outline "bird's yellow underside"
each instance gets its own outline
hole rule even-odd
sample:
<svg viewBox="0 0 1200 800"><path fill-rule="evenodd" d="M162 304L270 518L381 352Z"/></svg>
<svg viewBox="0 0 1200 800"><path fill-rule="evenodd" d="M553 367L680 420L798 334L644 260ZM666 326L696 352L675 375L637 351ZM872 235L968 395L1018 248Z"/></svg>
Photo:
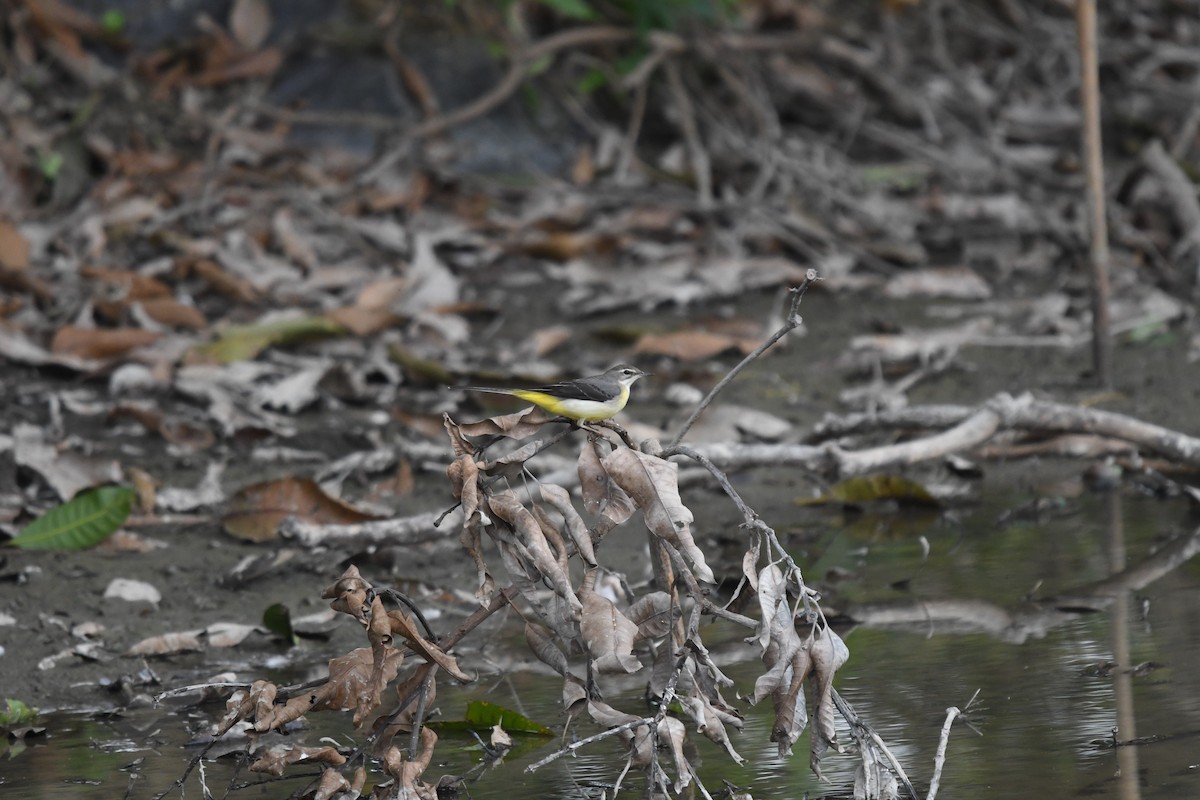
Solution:
<svg viewBox="0 0 1200 800"><path fill-rule="evenodd" d="M616 415L625 405L629 396L629 387L622 385L618 396L604 402L591 400L558 398L552 395L534 390L512 390L508 393L542 408L553 414L584 421L596 421L608 419Z"/></svg>

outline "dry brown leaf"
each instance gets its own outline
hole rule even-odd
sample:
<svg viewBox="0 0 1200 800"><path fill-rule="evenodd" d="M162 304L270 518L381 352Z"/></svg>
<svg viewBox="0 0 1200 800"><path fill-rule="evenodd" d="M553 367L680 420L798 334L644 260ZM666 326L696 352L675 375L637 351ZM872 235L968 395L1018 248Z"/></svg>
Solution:
<svg viewBox="0 0 1200 800"><path fill-rule="evenodd" d="M207 283L218 293L237 301L249 304L257 303L260 298L258 290L246 279L228 272L216 262L208 259L200 259L190 264L190 270Z"/></svg>
<svg viewBox="0 0 1200 800"><path fill-rule="evenodd" d="M829 747L841 751L836 739L835 712L833 697L833 680L837 671L850 658L848 649L838 634L830 628L816 630L807 642L812 668L811 676L816 707L813 714L814 726L810 744L810 765L816 775L820 776L819 761Z"/></svg>
<svg viewBox="0 0 1200 800"><path fill-rule="evenodd" d="M329 800L343 792L352 791L352 786L341 773L332 768L326 768L323 772L311 800ZM355 790L352 796L357 796L359 791ZM362 772L362 766L355 772Z"/></svg>
<svg viewBox="0 0 1200 800"><path fill-rule="evenodd" d="M169 443L184 446L194 450L207 449L215 444L215 434L205 426L174 417L168 417L156 408L132 403L126 403L114 407L109 413L110 418L128 417L135 420L149 431L157 434Z"/></svg>
<svg viewBox="0 0 1200 800"><path fill-rule="evenodd" d="M269 47L235 59L227 63L218 64L207 69L194 77L189 81L192 85L204 87L216 86L235 81L269 77L277 71L283 62L283 54L278 48Z"/></svg>
<svg viewBox="0 0 1200 800"><path fill-rule="evenodd" d="M986 300L992 296L991 287L975 272L964 266L911 270L902 272L889 279L884 288L885 296L893 298L928 297L949 298L963 300Z"/></svg>
<svg viewBox="0 0 1200 800"><path fill-rule="evenodd" d="M146 300L171 296L171 290L165 283L151 276L142 275L134 271L86 266L79 271L83 276L115 286L124 291L123 299L132 300Z"/></svg>
<svg viewBox="0 0 1200 800"><path fill-rule="evenodd" d="M631 605L625 615L638 626L637 640L661 637L667 634L675 620L679 618L681 610L673 604L671 596L668 592L657 591L645 594Z"/></svg>
<svg viewBox="0 0 1200 800"><path fill-rule="evenodd" d="M570 340L572 333L570 327L562 325L538 329L532 335L533 349L534 355L540 358L549 354Z"/></svg>
<svg viewBox="0 0 1200 800"><path fill-rule="evenodd" d="M280 248L287 257L310 272L318 266L319 260L315 250L308 240L297 228L291 212L288 208L280 208L272 215L271 226L273 237Z"/></svg>
<svg viewBox="0 0 1200 800"><path fill-rule="evenodd" d="M569 674L569 664L567 658L548 631L543 626L530 622L526 622L525 629L525 636L526 642L530 649L538 659L565 677Z"/></svg>
<svg viewBox="0 0 1200 800"><path fill-rule="evenodd" d="M577 552L586 566L596 566L597 562L591 536L584 521L572 503L569 492L561 486L545 483L540 483L540 493L543 501L550 504L563 518L563 523L571 540L574 544Z"/></svg>
<svg viewBox="0 0 1200 800"><path fill-rule="evenodd" d="M373 282L364 287L357 296L353 305L329 311L327 316L346 327L358 336L365 336L386 329L396 324L402 318L392 309L410 284L409 279L402 277L388 277Z"/></svg>
<svg viewBox="0 0 1200 800"><path fill-rule="evenodd" d="M686 330L664 334L645 334L640 337L634 347L635 353L661 355L687 362L710 359L730 351L735 351L747 354L753 351L758 345L757 340L700 330Z"/></svg>
<svg viewBox="0 0 1200 800"><path fill-rule="evenodd" d="M540 236L511 246L511 251L537 258L560 262L565 262L584 257L600 257L613 254L621 244L620 238L614 234L585 231L551 231Z"/></svg>
<svg viewBox="0 0 1200 800"><path fill-rule="evenodd" d="M694 542L690 528L693 518L691 511L682 503L678 488L678 465L672 462L627 448L619 448L602 460L602 466L612 478L635 502L642 511L646 525L651 532L673 545L688 563L699 580L709 583L715 582L715 577L706 563L703 552Z"/></svg>
<svg viewBox="0 0 1200 800"><path fill-rule="evenodd" d="M295 744L280 744L268 749L249 767L250 771L273 775L277 777L282 776L287 766L299 763L321 763L339 766L346 762L346 758L339 753L337 749L331 746L319 747L311 747Z"/></svg>
<svg viewBox="0 0 1200 800"><path fill-rule="evenodd" d="M67 355L96 360L103 360L123 355L133 349L151 344L159 339L161 335L157 332L136 328L117 328L107 329L85 328L67 325L57 331L51 345L51 352L60 355Z"/></svg>
<svg viewBox="0 0 1200 800"><path fill-rule="evenodd" d="M602 466L600 452L600 448L606 446L597 441L585 443L581 449L577 468L585 510L589 513L600 517L602 522L593 529L593 536L597 541L615 526L623 523L631 517L636 508L634 501L612 478Z"/></svg>
<svg viewBox="0 0 1200 800"><path fill-rule="evenodd" d="M385 330L396 325L400 318L388 309L372 308L365 308L357 306L350 306L330 310L324 315L334 322L344 327L357 336L365 336Z"/></svg>
<svg viewBox="0 0 1200 800"><path fill-rule="evenodd" d="M458 667L456 659L422 636L410 618L401 611L394 610L387 613L391 632L404 637L412 648L428 662L436 664L457 680L464 683L473 682L474 678L466 674Z"/></svg>
<svg viewBox="0 0 1200 800"><path fill-rule="evenodd" d="M683 796L682 792L691 782L693 768L684 751L684 747L686 740L686 727L682 721L672 716L666 716L658 723L657 730L659 743L666 741L670 748L676 769L677 778L672 787L677 794Z"/></svg>
<svg viewBox="0 0 1200 800"><path fill-rule="evenodd" d="M487 498L487 504L494 517L507 523L515 533L530 566L547 579L558 595L568 603L574 614L578 614L583 607L571 584L569 575L561 566L551 549L544 534L533 515L512 494L495 494Z"/></svg>
<svg viewBox="0 0 1200 800"><path fill-rule="evenodd" d="M27 239L9 222L0 219L0 269L15 270L27 270L30 264L30 245Z"/></svg>
<svg viewBox="0 0 1200 800"><path fill-rule="evenodd" d="M336 582L323 591L322 599L332 599L331 606L334 610L351 615L365 625L368 623L367 612L367 598L371 589L371 584L361 577L359 570L356 565L350 565L339 578Z"/></svg>
<svg viewBox="0 0 1200 800"><path fill-rule="evenodd" d="M106 160L115 171L127 177L141 177L159 175L168 175L180 172L183 168L183 161L179 154L150 150L138 149L117 151L108 155Z"/></svg>
<svg viewBox="0 0 1200 800"><path fill-rule="evenodd" d="M580 632L597 671L604 673L635 673L642 669L641 661L631 653L638 629L637 626L616 608L612 602L598 593L588 590L582 590L583 612L580 622Z"/></svg>
<svg viewBox="0 0 1200 800"><path fill-rule="evenodd" d="M438 737L429 727L422 727L420 734L420 748L415 759L410 761L405 759L405 750L398 747L391 747L383 759L386 772L398 782L396 796L407 798L433 799L437 797L436 790L418 780L429 766Z"/></svg>
<svg viewBox="0 0 1200 800"><path fill-rule="evenodd" d="M465 437L487 437L500 436L518 440L527 438L539 432L544 425L557 418L535 405L521 411L510 414L491 417L477 422L456 424L457 430Z"/></svg>
<svg viewBox="0 0 1200 800"><path fill-rule="evenodd" d="M147 656L152 655L166 655L184 652L198 651L203 649L203 645L200 639L201 630L168 633L143 639L130 647L126 652L127 655Z"/></svg>
<svg viewBox="0 0 1200 800"><path fill-rule="evenodd" d="M353 723L356 728L361 726L369 713L379 706L381 689L396 678L404 658L403 651L386 646L383 659L376 670L375 658L371 648L359 648L329 662L329 681L318 689L309 693L313 696L312 710L325 709L343 711L355 709Z"/></svg>
<svg viewBox="0 0 1200 800"><path fill-rule="evenodd" d="M145 537L123 529L115 532L94 548L94 552L111 554L128 553L144 554L168 547L167 543L161 540Z"/></svg>
<svg viewBox="0 0 1200 800"><path fill-rule="evenodd" d="M160 324L178 328L183 328L193 330L202 330L208 326L207 320L197 307L185 304L171 297L162 297L140 301L140 305L151 319Z"/></svg>
<svg viewBox="0 0 1200 800"><path fill-rule="evenodd" d="M125 468L125 472L132 484L137 496L137 510L143 513L152 513L155 507L155 499L157 487L157 483L149 473L135 466Z"/></svg>
<svg viewBox="0 0 1200 800"><path fill-rule="evenodd" d="M586 186L591 184L595 178L596 169L591 144L586 144L581 147L576 159L572 166L571 173L572 183L577 186Z"/></svg>
<svg viewBox="0 0 1200 800"><path fill-rule="evenodd" d="M480 507L481 497L478 484L478 466L470 454L461 454L447 469L454 495L459 500L463 510L463 525L459 538L460 544L468 553L476 565L478 581L475 595L483 605L494 589L494 582L488 570L482 554L481 541L482 520Z"/></svg>
<svg viewBox="0 0 1200 800"><path fill-rule="evenodd" d="M706 697L694 690L683 704L688 709L697 725L697 730L715 743L724 747L734 761L740 765L745 764L745 759L739 755L733 747L721 718Z"/></svg>
<svg viewBox="0 0 1200 800"><path fill-rule="evenodd" d="M289 477L255 484L244 488L231 498L222 521L223 528L233 536L250 541L267 541L278 537L279 527L285 518L293 518L308 522L327 525L352 524L381 519L378 515L370 514L330 496L312 479Z"/></svg>

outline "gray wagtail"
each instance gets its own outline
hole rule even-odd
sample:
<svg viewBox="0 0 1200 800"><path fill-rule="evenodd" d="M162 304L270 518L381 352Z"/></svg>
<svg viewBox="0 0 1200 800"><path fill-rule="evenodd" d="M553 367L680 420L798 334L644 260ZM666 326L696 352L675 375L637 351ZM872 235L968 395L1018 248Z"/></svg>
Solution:
<svg viewBox="0 0 1200 800"><path fill-rule="evenodd" d="M580 421L596 421L610 419L624 408L628 400L631 386L640 378L648 374L635 367L622 364L614 367L601 374L530 389L505 389L473 386L461 387L466 390L497 394L512 395L540 407L553 414Z"/></svg>

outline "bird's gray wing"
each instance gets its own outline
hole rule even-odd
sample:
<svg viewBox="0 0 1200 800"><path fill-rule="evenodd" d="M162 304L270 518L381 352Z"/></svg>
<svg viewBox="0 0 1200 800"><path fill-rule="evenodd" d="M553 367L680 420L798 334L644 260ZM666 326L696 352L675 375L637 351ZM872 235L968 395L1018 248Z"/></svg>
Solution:
<svg viewBox="0 0 1200 800"><path fill-rule="evenodd" d="M620 386L615 380L597 377L556 383L540 387L534 390L548 394L561 399L584 400L603 402L610 400L619 394Z"/></svg>

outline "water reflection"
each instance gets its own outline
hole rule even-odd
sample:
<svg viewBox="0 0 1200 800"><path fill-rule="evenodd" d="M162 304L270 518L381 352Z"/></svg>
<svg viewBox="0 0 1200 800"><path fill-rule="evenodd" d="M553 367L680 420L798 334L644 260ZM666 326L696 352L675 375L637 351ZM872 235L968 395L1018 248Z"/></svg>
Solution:
<svg viewBox="0 0 1200 800"><path fill-rule="evenodd" d="M897 754L921 792L926 788L946 706L963 706L978 688L982 707L970 715L981 736L960 725L953 732L939 798L1093 797L1117 800L1165 800L1200 795L1200 671L1186 668L1200 656L1200 571L1185 564L1200 548L1200 530L1169 537L1176 524L1166 503L1115 495L1084 498L1073 515L997 529L997 506L984 507L953 523L930 521L903 539L846 542L832 564L851 576L838 589L854 599L837 604L858 622L845 634L852 658L839 675L838 688ZM150 709L107 720L54 717L47 721L51 738L0 760L0 793L4 799L122 797L133 780L130 799L151 798L179 777L192 753L182 744L215 713ZM808 734L797 742L793 758L780 758L769 738L772 721L770 702L747 710L746 728L733 742L749 763L740 768L704 737L694 737L700 775L711 791L728 780L762 799L845 796L853 782L856 758L829 754L821 764L829 783L819 783L808 769ZM558 745L557 740L506 761L468 789L475 800L597 797L614 782L625 760L616 743L604 742L528 776L522 770ZM440 691L437 705L451 718L477 697L517 706L531 718L561 727L559 682L519 664L523 646L518 625L510 641L497 637L487 645L499 666L492 679L482 675L478 686ZM703 630L709 649L745 697L761 670L756 651L733 626L712 623ZM462 774L480 759L479 749L467 738L445 737L430 775ZM313 728L300 734L310 745L325 735L346 742L353 736L345 720L313 714ZM632 713L646 713L640 681L620 682L607 702ZM238 772L229 758L207 764L207 779L219 797ZM1153 593L1152 626L1140 624L1134 593ZM294 781L230 795L283 796L301 784ZM1146 660L1169 666L1145 677L1127 670ZM640 796L644 783L630 775L621 796ZM1143 744L1112 748L1113 727L1122 743L1141 736ZM915 537L927 536L930 555L924 557ZM596 731L586 721L576 729L581 737ZM839 535L832 525L823 542ZM187 792L200 796L193 780Z"/></svg>

